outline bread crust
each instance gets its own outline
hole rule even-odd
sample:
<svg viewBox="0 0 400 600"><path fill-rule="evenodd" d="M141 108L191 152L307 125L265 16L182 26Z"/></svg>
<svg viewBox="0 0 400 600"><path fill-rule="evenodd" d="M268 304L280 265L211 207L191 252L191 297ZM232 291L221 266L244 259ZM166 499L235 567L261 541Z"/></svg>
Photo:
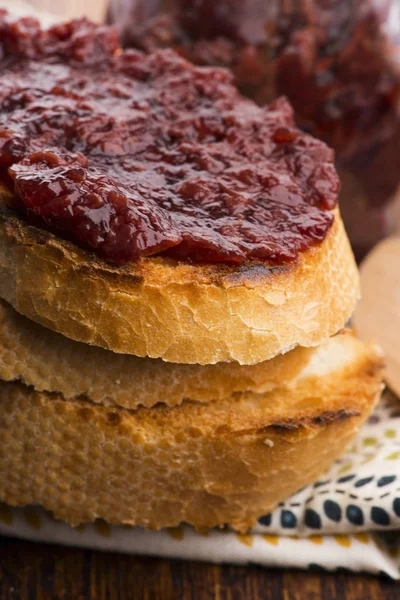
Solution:
<svg viewBox="0 0 400 600"><path fill-rule="evenodd" d="M178 405L185 399L206 402L226 398L237 392L250 391L260 394L285 385L295 378L310 358L313 348L300 348L255 365L239 365L235 363L219 363L215 365L191 365L167 363L160 359L140 358L130 355L123 355L71 340L36 323L17 313L11 306L0 300L0 379L7 381L19 380L38 391L59 392L66 398L82 396L96 403L119 406L134 410L140 405L150 407L162 402L170 406Z"/></svg>
<svg viewBox="0 0 400 600"><path fill-rule="evenodd" d="M339 213L335 210L335 221L324 242L302 254L296 263L282 267L269 267L258 262L240 266L187 264L159 257L142 259L121 267L112 266L88 252L49 233L28 225L4 209L0 214L0 296L25 316L74 340L102 347L118 353L161 358L167 362L209 364L226 361L236 361L241 364L255 364L272 358L297 346L316 346L343 327L351 314L359 294L359 286L357 270Z"/></svg>
<svg viewBox="0 0 400 600"><path fill-rule="evenodd" d="M171 408L161 404L150 409L140 408L135 411L105 407L82 400L66 401L60 395L40 393L19 383L0 383L0 499L12 505L40 504L74 526L101 517L109 522L157 528L188 522L198 528L228 525L243 532L261 515L267 513L291 493L312 481L343 452L369 414L381 390L381 359L372 349L360 351L342 370L303 380L291 389L280 389L264 395L238 394L229 399L205 404L190 402Z"/></svg>

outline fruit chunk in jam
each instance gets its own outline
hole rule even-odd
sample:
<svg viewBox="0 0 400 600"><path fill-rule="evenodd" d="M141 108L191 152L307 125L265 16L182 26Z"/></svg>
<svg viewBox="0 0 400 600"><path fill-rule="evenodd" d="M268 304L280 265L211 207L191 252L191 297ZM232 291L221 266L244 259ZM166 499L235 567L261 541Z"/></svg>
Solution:
<svg viewBox="0 0 400 600"><path fill-rule="evenodd" d="M295 260L299 253L324 239L332 223L339 185L330 148L294 127L292 109L284 98L263 109L238 94L227 71L195 67L170 51L159 51L147 56L137 51L121 52L113 30L81 20L42 31L32 18L11 22L4 13L0 19L1 72L0 105L0 173L14 193L13 208L33 224L49 230L118 264L144 256L161 255L183 260L236 263L254 259L280 265Z"/></svg>

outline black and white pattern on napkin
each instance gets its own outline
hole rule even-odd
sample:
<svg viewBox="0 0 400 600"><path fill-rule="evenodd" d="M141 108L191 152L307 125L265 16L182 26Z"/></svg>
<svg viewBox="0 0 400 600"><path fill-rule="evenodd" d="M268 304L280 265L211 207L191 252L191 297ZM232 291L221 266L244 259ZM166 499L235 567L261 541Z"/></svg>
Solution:
<svg viewBox="0 0 400 600"><path fill-rule="evenodd" d="M359 532L359 531L400 529L400 402L387 390L380 403L362 429L353 446L343 458L337 461L326 474L313 485L302 489L280 505L274 512L259 519L258 526L252 529L256 533L272 532L281 535L300 535Z"/></svg>

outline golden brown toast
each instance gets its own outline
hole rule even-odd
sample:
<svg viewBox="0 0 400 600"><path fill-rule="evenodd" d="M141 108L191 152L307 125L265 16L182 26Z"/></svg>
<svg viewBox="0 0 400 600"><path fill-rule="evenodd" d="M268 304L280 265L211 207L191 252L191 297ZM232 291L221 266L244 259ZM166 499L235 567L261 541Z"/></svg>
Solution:
<svg viewBox="0 0 400 600"><path fill-rule="evenodd" d="M160 359L140 358L130 355L116 354L101 348L73 341L22 316L0 299L0 379L7 381L19 380L34 387L37 391L60 392L66 399L82 396L96 403L121 406L132 410L141 405L149 407L161 402L171 406L179 404L186 399L204 402L226 398L237 392L249 391L263 393L288 384L308 362L314 350L310 348L300 348L255 365L239 365L235 363L219 363L215 365L191 365L167 363Z"/></svg>
<svg viewBox="0 0 400 600"><path fill-rule="evenodd" d="M227 523L237 530L245 530L261 515L273 509L279 501L315 479L335 459L342 454L373 407L380 393L382 361L378 352L354 339L354 344L346 345L347 336L339 336L327 342L313 353L313 358L290 385L264 394L238 393L229 398L206 404L187 401L173 408L160 404L151 408L140 408L135 411L101 406L81 399L67 401L61 395L36 392L20 383L0 383L0 499L13 505L41 504L60 518L74 525L101 517L111 523L123 523L151 528L174 526L184 521L198 527L211 527Z"/></svg>
<svg viewBox="0 0 400 600"><path fill-rule="evenodd" d="M241 364L255 364L272 358L297 346L316 346L342 328L350 317L359 294L359 286L357 270L339 213L335 210L335 222L323 243L303 253L295 263L282 267L273 267L260 263L252 263L239 267L217 264L192 264L159 257L142 259L122 267L112 266L88 252L47 232L28 225L4 209L0 214L0 295L20 313L37 322L74 340L108 349L118 353L161 358L168 362L210 364L226 361L236 361Z"/></svg>

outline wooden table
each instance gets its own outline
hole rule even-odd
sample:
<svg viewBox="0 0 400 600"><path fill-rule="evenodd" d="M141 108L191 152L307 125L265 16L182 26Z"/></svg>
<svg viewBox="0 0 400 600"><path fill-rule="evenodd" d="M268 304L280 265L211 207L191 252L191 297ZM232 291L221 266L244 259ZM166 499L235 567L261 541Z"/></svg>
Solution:
<svg viewBox="0 0 400 600"><path fill-rule="evenodd" d="M327 574L266 569L254 566L240 567L211 565L200 563L136 557L38 544L0 537L0 600L186 600L372 600L400 600L400 584L389 580L365 575Z"/></svg>

